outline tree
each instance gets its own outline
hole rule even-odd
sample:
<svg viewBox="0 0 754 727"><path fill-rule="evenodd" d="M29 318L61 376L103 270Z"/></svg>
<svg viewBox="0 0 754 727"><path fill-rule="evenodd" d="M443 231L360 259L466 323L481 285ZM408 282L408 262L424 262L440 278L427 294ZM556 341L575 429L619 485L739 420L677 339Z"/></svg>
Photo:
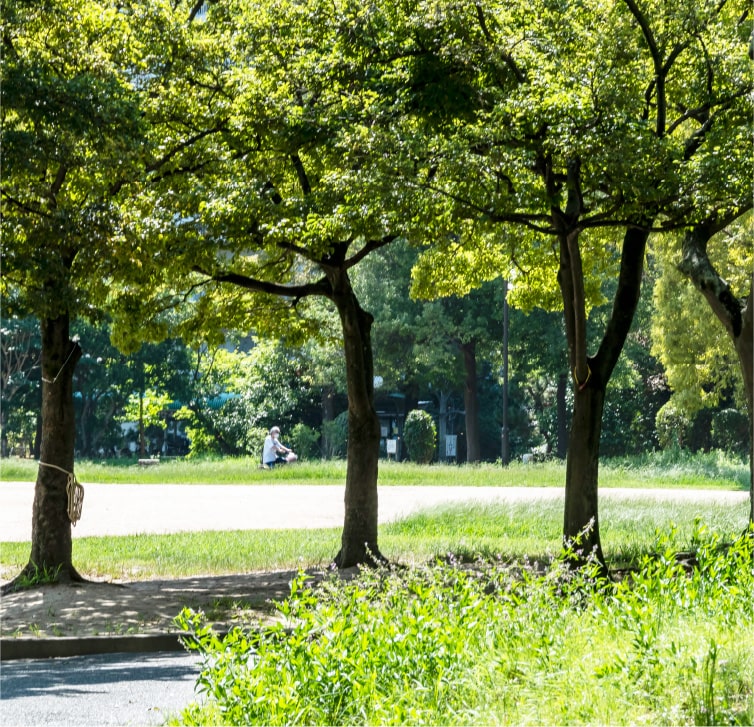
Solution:
<svg viewBox="0 0 754 727"><path fill-rule="evenodd" d="M430 414L421 410L412 410L407 414L404 433L406 443L411 459L420 464L428 464L434 459L437 447L437 434L435 424Z"/></svg>
<svg viewBox="0 0 754 727"><path fill-rule="evenodd" d="M472 271L454 272L457 290L493 272L485 266L494 243L506 250L530 290L551 301L552 281L557 280L564 312L574 404L567 464L564 539L580 538L585 553L592 552L604 564L600 540L597 491L600 434L606 390L631 327L638 302L647 241L652 230L697 225L699 200L719 223L727 218L726 210L744 209L751 197L750 179L737 173L743 163L749 119L745 100L752 86L741 55L744 8L736 2L676 3L625 1L610 5L597 1L556 7L546 2L517 11L516 7L467 8L467 20L476 19L478 34L469 41L447 30L458 22L438 12L435 17L435 35L446 38L438 53L460 77L473 73L467 86L480 101L472 122L467 115L452 139L436 137L425 154L430 205L441 195L450 214L467 219L460 239L445 241L445 249L457 249L459 259L474 266ZM605 274L616 280L612 311L591 354L588 311ZM730 167L714 163L716 156L736 162ZM435 255L426 266L440 268ZM725 170L736 171L728 181Z"/></svg>
<svg viewBox="0 0 754 727"><path fill-rule="evenodd" d="M35 488L30 559L26 570L42 569L68 581L81 578L72 564L71 525L67 487L74 474L75 421L73 399L73 374L83 349L71 335L71 323L80 317L96 319L107 304L116 268L123 279L127 268L137 278L139 258L123 255L131 211L124 205L129 183L141 176L146 165L155 170L168 164L174 143L186 145L186 139L163 138L158 148L150 148L145 125L169 85L165 74L176 57L188 12L159 3L74 3L67 0L53 0L42 5L8 1L3 8L3 94L2 117L3 174L1 186L3 276L0 290L4 315L33 315L40 321L42 389L40 467Z"/></svg>
<svg viewBox="0 0 754 727"><path fill-rule="evenodd" d="M308 315L310 298L328 299L337 312L341 325L349 411L344 527L336 565L347 567L381 558L377 540L377 481L380 429L374 405L374 378L371 333L373 316L362 307L351 282L351 270L369 255L398 239L410 216L410 192L385 173L402 157L388 143L394 114L384 75L376 72L349 47L367 11L357 7L291 2L262 4L228 3L210 5L205 24L197 30L208 47L222 47L224 55L213 73L208 71L198 101L186 95L190 115L228 118L221 143L175 163L193 173L189 185L166 175L150 187L140 204L154 212L154 226L166 230L166 239L150 238L157 261L169 257L170 269L150 267L152 292L193 291L197 299L181 333L222 338L222 329L254 330L256 335L298 342L316 333L316 319ZM142 311L156 306L133 296L126 302ZM212 103L205 107L198 103L211 88ZM179 200L180 220L178 224L170 200Z"/></svg>
<svg viewBox="0 0 754 727"><path fill-rule="evenodd" d="M749 417L750 447L750 504L749 523L754 525L754 272L749 282L747 295L738 296L734 294L729 283L725 281L711 262L707 252L708 243L715 233L725 229L727 223L714 214L712 219L696 224L685 234L682 249L682 259L679 268L694 284L703 295L713 313L723 325L732 342L740 363Z"/></svg>
<svg viewBox="0 0 754 727"><path fill-rule="evenodd" d="M452 295L432 300L412 299L411 294L411 272L420 252L406 241L396 243L365 260L357 272L354 282L361 297L375 314L374 339L376 366L387 387L404 393L414 406L419 399L433 396L438 399L440 444L444 447L449 399L459 395L463 402L458 411L464 415L467 461L474 462L482 458L483 433L481 425L482 409L478 391L481 377L490 370L502 328L502 306L500 285L489 284L462 297ZM495 433L495 451L499 453L499 436Z"/></svg>
<svg viewBox="0 0 754 727"><path fill-rule="evenodd" d="M663 360L673 392L672 403L674 408L691 416L704 407L717 405L723 397L733 396L747 412L750 431L752 424L752 383L754 334L752 330L752 281L751 277L753 245L750 230L750 214L741 221L726 226L713 235L714 227L700 225L684 232L679 263L676 246L665 244L662 259L668 270L655 289L661 313L653 327L654 347ZM691 296L698 297L689 283L701 291L703 297L696 301ZM754 510L750 510L750 520L754 515ZM754 435L747 440L754 443ZM750 466L754 459L750 454Z"/></svg>
<svg viewBox="0 0 754 727"><path fill-rule="evenodd" d="M465 297L454 296L446 297L425 305L423 318L432 325L422 325L422 345L431 349L441 349L449 345L456 356L460 355L463 372L463 398L466 434L467 462L478 462L481 458L480 403L478 391L479 374L478 357L480 353L490 360L492 347L499 343L499 339L489 337L491 332L502 331L502 301L497 293L501 290L499 285L488 284L469 292Z"/></svg>
<svg viewBox="0 0 754 727"><path fill-rule="evenodd" d="M5 320L0 333L0 457L8 457L10 446L8 436L9 432L20 433L23 442L24 433L29 434L29 422L24 422L29 412L33 411L33 422L37 421L39 385L38 366L40 353L39 346L39 331L35 321L30 318L18 319ZM29 450L33 449L32 438L28 435Z"/></svg>

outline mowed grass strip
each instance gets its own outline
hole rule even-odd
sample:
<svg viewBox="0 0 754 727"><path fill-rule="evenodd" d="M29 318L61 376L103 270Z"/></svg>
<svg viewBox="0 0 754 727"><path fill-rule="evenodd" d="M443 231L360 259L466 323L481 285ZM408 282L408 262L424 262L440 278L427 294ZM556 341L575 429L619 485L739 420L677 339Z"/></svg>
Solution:
<svg viewBox="0 0 754 727"><path fill-rule="evenodd" d="M250 457L227 457L215 459L165 459L157 465L139 466L134 459L110 460L98 462L85 460L76 463L76 475L81 483L125 484L345 484L346 462L341 460L298 462L294 465L267 470L260 469L258 461ZM649 487L747 490L749 485L749 464L740 458L720 452L696 453L666 451L637 456L603 460L600 465L600 487L644 488ZM441 464L423 465L382 460L379 467L379 486L467 486L474 487L497 486L563 487L565 482L565 463L557 460L527 464L516 461L505 467L494 463L466 465ZM37 477L38 463L30 459L9 458L0 461L0 481L33 481Z"/></svg>

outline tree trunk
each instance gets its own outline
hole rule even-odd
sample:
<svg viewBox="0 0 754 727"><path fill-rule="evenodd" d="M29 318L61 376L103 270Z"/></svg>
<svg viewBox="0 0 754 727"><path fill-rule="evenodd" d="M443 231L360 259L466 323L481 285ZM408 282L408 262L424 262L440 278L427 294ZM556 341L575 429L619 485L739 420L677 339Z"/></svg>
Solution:
<svg viewBox="0 0 754 727"><path fill-rule="evenodd" d="M348 438L345 500L345 516L340 549L334 561L337 568L346 568L358 565L372 564L385 560L378 549L378 493L377 489L380 431L379 419L374 406L373 360L371 342L372 316L361 308L351 286L346 271L332 270L327 273L333 289L332 297L339 314L343 332L348 400Z"/></svg>
<svg viewBox="0 0 754 727"><path fill-rule="evenodd" d="M146 455L145 432L143 411L144 405L144 395L140 390L139 395L139 443L140 455L143 459Z"/></svg>
<svg viewBox="0 0 754 727"><path fill-rule="evenodd" d="M93 428L90 424L94 417L95 404L89 396L84 395L82 399L79 418L78 420L79 424L78 432L80 445L78 448L79 456L90 457L93 455L93 447L92 440Z"/></svg>
<svg viewBox="0 0 754 727"><path fill-rule="evenodd" d="M444 459L446 451L445 444L448 431L448 409L449 395L444 391L440 391L439 396L439 410L438 433L438 439L440 451L440 455L439 459Z"/></svg>
<svg viewBox="0 0 754 727"><path fill-rule="evenodd" d="M33 444L33 458L37 460L41 459L41 453L42 431L43 429L41 411L42 407L40 402L36 419L36 423L35 436Z"/></svg>
<svg viewBox="0 0 754 727"><path fill-rule="evenodd" d="M605 394L604 387L587 385L583 390L577 390L574 397L574 409L570 433L570 443L566 463L566 479L564 521L564 542L574 549L575 559L580 563L593 555L601 565L605 563L600 537L598 509L598 481L599 445Z"/></svg>
<svg viewBox="0 0 754 727"><path fill-rule="evenodd" d="M479 422L479 408L477 382L476 344L472 341L461 345L464 360L465 376L464 396L467 449L467 463L478 462L481 458L481 452ZM443 441L440 446L445 446Z"/></svg>
<svg viewBox="0 0 754 727"><path fill-rule="evenodd" d="M598 469L600 436L606 388L627 337L639 299L644 257L648 232L637 228L629 228L624 235L618 284L610 318L596 356L587 356L586 324L584 283L577 230L562 235L560 242L560 266L558 278L564 303L565 325L568 339L569 359L574 381L574 408L567 455L565 504L563 537L566 544L578 543L575 562L580 563L582 558L593 554L601 566L603 574L608 575L600 539L598 505Z"/></svg>
<svg viewBox="0 0 754 727"><path fill-rule="evenodd" d="M559 459L565 459L567 455L568 445L567 403L566 398L568 379L567 373L562 372L558 378L556 397L557 417L557 438L556 453Z"/></svg>
<svg viewBox="0 0 754 727"><path fill-rule="evenodd" d="M6 420L5 409L4 407L0 409L0 458L6 458L9 456L8 447L7 431L5 422Z"/></svg>
<svg viewBox="0 0 754 727"><path fill-rule="evenodd" d="M741 366L743 376L748 408L750 443L749 459L750 471L750 501L749 524L754 526L754 309L754 277L753 277L747 302L742 311L742 319L741 334L734 338L734 344Z"/></svg>
<svg viewBox="0 0 754 727"><path fill-rule="evenodd" d="M744 384L748 410L750 439L750 507L749 522L754 524L754 303L754 275L753 275L747 299L743 301L734 296L729 285L719 274L708 257L707 246L710 238L722 228L711 223L698 225L686 233L682 246L682 259L678 267L681 272L688 277L706 299L711 309L724 326L732 341L740 363Z"/></svg>
<svg viewBox="0 0 754 727"><path fill-rule="evenodd" d="M326 422L334 421L335 415L335 405L334 390L327 388L323 388L321 396L321 401L322 421L323 425L322 430L321 452L323 457L330 457L332 452L332 443L328 440L327 427L324 426Z"/></svg>
<svg viewBox="0 0 754 727"><path fill-rule="evenodd" d="M57 318L43 320L41 324L42 342L41 362L42 368L42 431L39 468L35 488L32 517L32 539L30 560L23 572L28 576L42 576L58 581L78 581L83 580L72 565L72 545L71 522L68 515L67 473L74 473L75 417L73 398L73 372L81 354L80 346L69 338L69 320L66 314Z"/></svg>

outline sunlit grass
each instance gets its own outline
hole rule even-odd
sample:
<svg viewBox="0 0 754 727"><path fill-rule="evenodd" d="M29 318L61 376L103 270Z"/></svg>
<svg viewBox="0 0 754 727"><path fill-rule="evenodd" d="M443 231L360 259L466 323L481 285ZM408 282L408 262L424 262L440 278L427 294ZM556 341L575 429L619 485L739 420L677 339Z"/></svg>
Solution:
<svg viewBox="0 0 754 727"><path fill-rule="evenodd" d="M206 725L224 724L563 725L750 725L754 716L754 578L751 544L743 535L724 544L706 524L696 527L696 561L692 568L667 555L674 550L668 539L658 538L655 557L643 558L629 577L605 582L587 567L577 572L557 561L540 570L520 561L513 568L476 562L468 569L454 563L362 573L357 579L309 586L303 577L292 580L290 594L278 607L282 623L262 630L254 621L222 638L210 631L202 614L185 609L177 621L193 637L185 643L204 654L197 685L204 699L187 707L171 724Z"/></svg>
<svg viewBox="0 0 754 727"><path fill-rule="evenodd" d="M277 570L328 566L340 547L340 528L303 530L260 530L75 538L73 544L73 561L79 570L90 577L124 580ZM488 558L548 560L559 553L562 530L562 502L540 501L533 503L450 505L421 512L380 528L380 549L390 561L414 564L452 555L469 559L481 555ZM658 534L671 534L672 543L680 550L688 549L698 517L721 533L738 534L746 527L748 505L705 505L637 499L616 501L605 498L601 510L601 536L606 557L611 565L621 567L651 550ZM9 579L29 561L29 543L1 543L0 548L0 577Z"/></svg>
<svg viewBox="0 0 754 727"><path fill-rule="evenodd" d="M84 460L76 462L76 475L81 482L99 483L158 484L341 484L345 482L347 464L342 460L318 461L301 461L292 466L279 467L273 470L260 470L258 461L249 457L213 459L169 459L152 466L139 466L134 459L102 462ZM717 452L695 454L672 452L656 452L639 457L604 460L600 465L600 487L635 487L747 489L749 480L748 464L740 459ZM384 486L504 486L563 487L565 479L565 464L557 460L528 464L514 462L505 467L494 463L467 465L438 464L428 465L382 460L379 467L379 485ZM38 465L34 460L11 458L0 460L0 479L6 481L35 481Z"/></svg>

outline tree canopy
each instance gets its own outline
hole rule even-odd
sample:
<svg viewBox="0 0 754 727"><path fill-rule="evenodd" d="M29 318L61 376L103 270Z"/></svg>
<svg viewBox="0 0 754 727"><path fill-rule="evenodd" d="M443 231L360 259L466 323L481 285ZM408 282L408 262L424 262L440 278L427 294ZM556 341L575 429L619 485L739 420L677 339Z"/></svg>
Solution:
<svg viewBox="0 0 754 727"><path fill-rule="evenodd" d="M318 298L330 303L340 321L349 408L349 462L340 566L378 557L376 492L379 425L374 407L373 314L363 306L353 282L353 271L372 254L403 240L430 247L413 272L415 292L463 295L493 278L516 279L511 299L523 307L563 308L574 408L566 487L565 537L588 535L584 545L601 559L597 502L599 445L605 395L637 310L648 238L658 232L683 231L682 264L733 337L743 367L750 359L751 310L709 266L708 243L752 206L749 148L751 129L747 12L743 0L598 0L475 3L438 0L365 6L352 0L184 3L90 3L81 8L65 0L53 0L41 7L15 2L4 6L2 235L4 312L35 315L41 320L43 463L73 473L72 371L83 351L70 334L71 320L113 313L115 341L126 350L170 333L217 346L231 330L300 342L324 332ZM32 561L70 565L70 525L63 510L63 478L46 470L38 477ZM468 297L461 306L434 307L435 322L452 323L470 371L477 338ZM611 300L608 316L589 316L592 308ZM744 376L751 406L752 378Z"/></svg>

